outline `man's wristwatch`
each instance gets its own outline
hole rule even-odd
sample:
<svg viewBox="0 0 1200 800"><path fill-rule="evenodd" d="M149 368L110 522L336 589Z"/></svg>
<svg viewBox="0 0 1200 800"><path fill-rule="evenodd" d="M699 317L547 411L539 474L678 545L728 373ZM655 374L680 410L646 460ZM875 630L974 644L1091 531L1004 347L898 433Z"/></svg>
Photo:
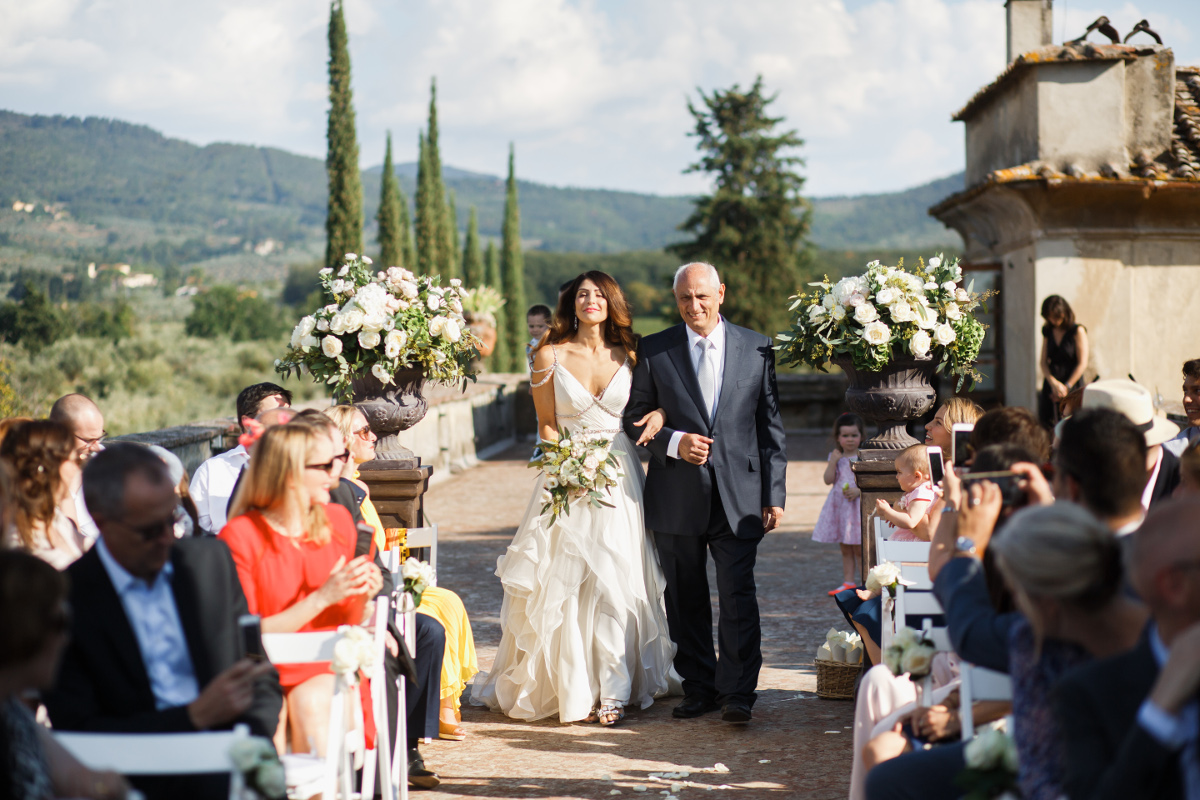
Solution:
<svg viewBox="0 0 1200 800"><path fill-rule="evenodd" d="M977 556L977 549L975 543L970 538L963 536L959 536L956 541L956 548L957 552L972 556Z"/></svg>

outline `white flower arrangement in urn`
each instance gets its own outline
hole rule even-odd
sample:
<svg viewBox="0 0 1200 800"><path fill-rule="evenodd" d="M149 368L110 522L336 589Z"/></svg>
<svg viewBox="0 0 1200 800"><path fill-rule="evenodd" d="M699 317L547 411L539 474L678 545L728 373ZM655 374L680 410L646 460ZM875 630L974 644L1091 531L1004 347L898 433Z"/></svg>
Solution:
<svg viewBox="0 0 1200 800"><path fill-rule="evenodd" d="M330 385L335 396L349 397L353 379L372 375L385 386L393 383L397 371L419 368L428 379L445 382L475 378L468 365L477 355L478 339L470 332L463 315L463 291L460 280L452 279L447 287L440 286L440 276L417 276L409 270L392 266L383 271L374 271L371 258L347 252L344 264L335 270L326 266L318 274L327 304L314 313L303 317L294 329L287 354L274 365L282 375L311 373L316 380Z"/></svg>
<svg viewBox="0 0 1200 800"><path fill-rule="evenodd" d="M941 254L926 261L919 259L917 270L905 270L902 260L893 268L874 261L867 264L865 274L842 278L834 284L827 279L808 284L816 290L792 296L793 328L776 335L783 365L805 364L824 372L829 361L839 357L849 358L857 370L879 372L893 359L902 356L937 361L937 371L957 376L959 387L966 380L980 379L974 368L986 328L972 314L988 296L971 292L972 286L962 287L963 271L957 259L946 259Z"/></svg>

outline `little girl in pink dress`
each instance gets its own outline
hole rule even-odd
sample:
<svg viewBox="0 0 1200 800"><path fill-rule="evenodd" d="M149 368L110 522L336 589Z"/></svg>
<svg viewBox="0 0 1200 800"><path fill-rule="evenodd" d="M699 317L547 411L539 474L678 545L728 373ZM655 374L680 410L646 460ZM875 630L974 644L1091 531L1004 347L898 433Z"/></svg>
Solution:
<svg viewBox="0 0 1200 800"><path fill-rule="evenodd" d="M858 458L858 449L865 437L865 423L858 415L843 412L836 421L833 428L835 447L830 454L823 478L825 484L832 486L820 514L812 535L813 541L840 544L843 561L844 583L827 593L831 596L857 585L861 561L861 497L851 467Z"/></svg>
<svg viewBox="0 0 1200 800"><path fill-rule="evenodd" d="M898 482L905 493L893 508L887 501L879 498L876 502L876 514L890 525L892 529L888 538L892 541L928 541L930 533L926 531L924 539L913 531L924 519L937 497L937 493L931 482L931 469L926 446L919 444L907 448L898 455L895 461Z"/></svg>

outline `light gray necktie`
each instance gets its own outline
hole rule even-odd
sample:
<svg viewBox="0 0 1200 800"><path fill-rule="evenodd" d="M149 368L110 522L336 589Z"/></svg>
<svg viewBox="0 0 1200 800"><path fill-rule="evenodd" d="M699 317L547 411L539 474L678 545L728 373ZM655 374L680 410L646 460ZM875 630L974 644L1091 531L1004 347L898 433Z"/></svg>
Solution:
<svg viewBox="0 0 1200 800"><path fill-rule="evenodd" d="M716 385L715 366L713 362L711 343L706 339L701 339L696 343L700 350L697 366L697 375L705 408L711 421L715 413Z"/></svg>

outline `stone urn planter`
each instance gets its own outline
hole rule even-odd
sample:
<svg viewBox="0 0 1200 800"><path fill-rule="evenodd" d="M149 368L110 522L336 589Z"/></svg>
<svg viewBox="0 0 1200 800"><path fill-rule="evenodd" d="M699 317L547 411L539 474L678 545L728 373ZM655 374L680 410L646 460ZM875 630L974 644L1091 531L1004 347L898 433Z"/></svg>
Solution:
<svg viewBox="0 0 1200 800"><path fill-rule="evenodd" d="M846 405L852 411L878 426L879 432L861 446L863 460L893 460L899 450L920 443L906 432L906 423L923 415L933 408L937 396L930 382L936 370L936 364L932 359L920 360L910 357L895 358L880 372L869 372L856 369L849 357L834 358L832 363L842 368L850 383L845 395Z"/></svg>
<svg viewBox="0 0 1200 800"><path fill-rule="evenodd" d="M385 385L372 375L354 379L352 383L352 401L364 414L377 438L375 459L359 466L361 471L388 469L411 469L419 465L419 458L410 450L399 443L398 434L424 419L428 406L422 392L426 377L421 369L399 370L394 377L394 383Z"/></svg>

